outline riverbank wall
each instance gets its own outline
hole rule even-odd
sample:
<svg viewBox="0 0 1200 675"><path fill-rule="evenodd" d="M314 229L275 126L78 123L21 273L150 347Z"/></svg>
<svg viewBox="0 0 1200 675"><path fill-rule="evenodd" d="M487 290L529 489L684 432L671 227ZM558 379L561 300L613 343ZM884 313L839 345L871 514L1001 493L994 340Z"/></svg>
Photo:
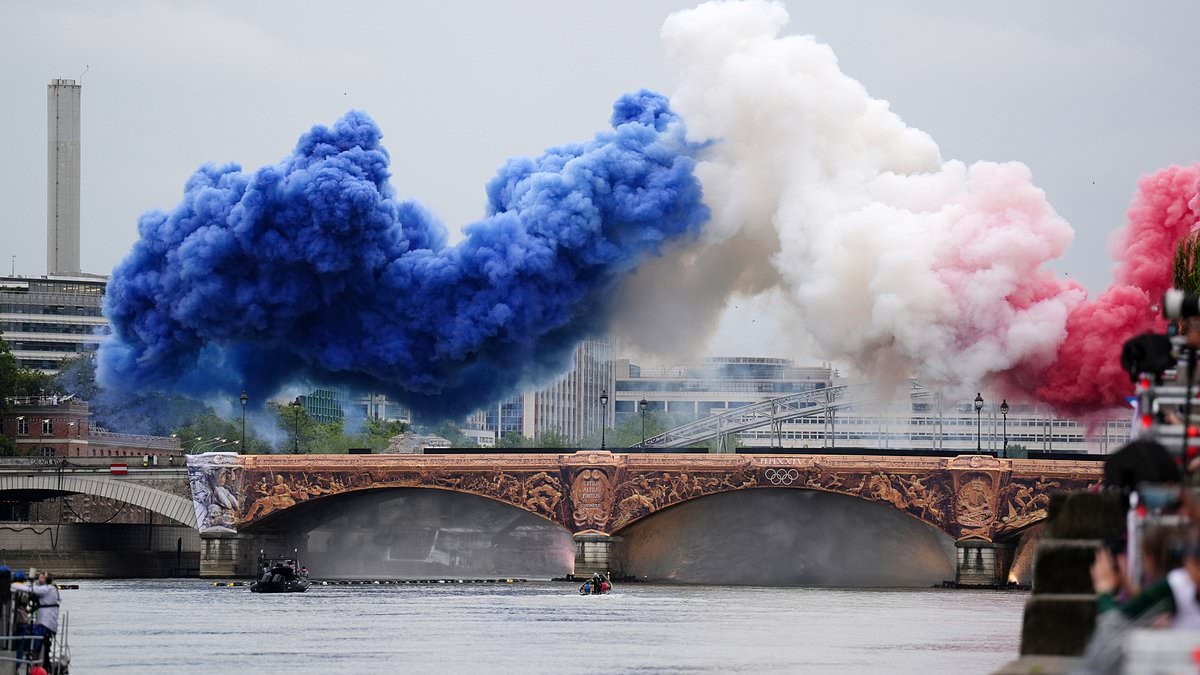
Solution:
<svg viewBox="0 0 1200 675"><path fill-rule="evenodd" d="M200 541L198 533L192 528L182 526L120 523L47 525L22 522L0 522L0 562L18 570L48 570L60 579L77 578L140 578L198 576Z"/></svg>

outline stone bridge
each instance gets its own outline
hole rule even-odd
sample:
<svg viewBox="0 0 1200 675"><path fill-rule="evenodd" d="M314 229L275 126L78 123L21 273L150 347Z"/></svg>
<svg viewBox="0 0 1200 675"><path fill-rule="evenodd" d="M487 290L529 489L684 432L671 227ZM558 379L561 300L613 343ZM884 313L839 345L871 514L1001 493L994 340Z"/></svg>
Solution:
<svg viewBox="0 0 1200 675"><path fill-rule="evenodd" d="M27 461L0 463L0 494L78 494L104 498L117 502L141 507L183 525L197 527L194 506L185 468L152 468L130 467L123 473L113 473L107 459L100 462L73 459L68 461L31 462Z"/></svg>
<svg viewBox="0 0 1200 675"><path fill-rule="evenodd" d="M1090 461L1002 459L981 455L949 457L823 455L636 454L582 451L569 454L371 455L240 455L217 453L189 457L189 470L199 530L214 542L204 557L213 561L212 573L219 573L239 555L236 550L217 551L239 533L269 532L273 518L309 503L349 493L396 488L425 488L472 494L525 510L568 530L577 542L577 572L585 558L602 566L613 536L637 521L674 506L714 494L755 489L790 489L835 493L888 506L945 533L956 541L989 543L1007 539L1045 517L1050 492L1086 489L1100 483L1102 463Z"/></svg>

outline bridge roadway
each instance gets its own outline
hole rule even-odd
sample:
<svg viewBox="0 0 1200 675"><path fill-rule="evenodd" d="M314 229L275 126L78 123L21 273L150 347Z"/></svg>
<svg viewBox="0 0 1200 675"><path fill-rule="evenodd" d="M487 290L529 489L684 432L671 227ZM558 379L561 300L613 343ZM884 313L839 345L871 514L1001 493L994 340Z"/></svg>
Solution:
<svg viewBox="0 0 1200 675"><path fill-rule="evenodd" d="M213 575L248 572L250 542L270 535L276 518L306 503L361 491L400 488L428 488L476 495L519 508L566 528L576 540L576 570L607 566L619 533L629 525L670 507L713 494L752 489L802 489L841 494L890 507L943 532L961 545L976 541L980 550L1012 537L1045 517L1051 492L1091 488L1101 480L1102 463L1092 461L1004 459L981 455L948 457L902 456L729 454L629 454L587 450L566 454L388 455L239 455L217 452L187 458L198 527L205 540L201 558L203 571Z"/></svg>

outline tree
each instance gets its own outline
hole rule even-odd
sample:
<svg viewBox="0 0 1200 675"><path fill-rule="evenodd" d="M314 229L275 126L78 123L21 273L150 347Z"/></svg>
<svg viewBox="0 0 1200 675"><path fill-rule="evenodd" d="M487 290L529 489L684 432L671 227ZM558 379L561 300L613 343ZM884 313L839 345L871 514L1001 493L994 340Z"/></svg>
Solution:
<svg viewBox="0 0 1200 675"><path fill-rule="evenodd" d="M518 432L510 431L505 433L498 439L497 448L520 448L531 447L530 440Z"/></svg>
<svg viewBox="0 0 1200 675"><path fill-rule="evenodd" d="M36 396L45 393L53 393L53 386L51 377L37 370L20 367L16 359L12 354L7 343L0 339L0 410L6 409L4 399L11 397Z"/></svg>
<svg viewBox="0 0 1200 675"><path fill-rule="evenodd" d="M1173 268L1172 281L1174 288L1181 290L1188 294L1200 294L1200 231L1186 237L1177 244L1173 260Z"/></svg>
<svg viewBox="0 0 1200 675"><path fill-rule="evenodd" d="M447 420L437 427L433 429L432 433L449 441L452 447L459 447L470 448L477 447L477 444L471 439L462 433L455 422Z"/></svg>
<svg viewBox="0 0 1200 675"><path fill-rule="evenodd" d="M17 397L37 395L46 389L48 378L40 372L20 367L16 359L12 354L6 342L0 339L0 414L8 410L10 397ZM0 455L8 456L15 455L17 450L15 443L4 436L0 436Z"/></svg>
<svg viewBox="0 0 1200 675"><path fill-rule="evenodd" d="M409 427L407 423L399 421L377 420L371 419L366 421L362 432L354 437L357 444L349 447L369 447L373 451L378 451L387 448L392 437L404 434L408 431Z"/></svg>
<svg viewBox="0 0 1200 675"><path fill-rule="evenodd" d="M534 446L540 448L565 448L570 446L569 440L565 437L557 430L548 430L537 435Z"/></svg>
<svg viewBox="0 0 1200 675"><path fill-rule="evenodd" d="M642 442L642 413L638 412L627 416L614 427L606 429L604 437L606 448L631 448ZM649 410L645 414L645 438L650 438L687 422L693 421L693 417L688 415L669 414L661 411ZM579 441L581 448L600 448L602 435L598 430ZM717 451L710 447L711 452Z"/></svg>

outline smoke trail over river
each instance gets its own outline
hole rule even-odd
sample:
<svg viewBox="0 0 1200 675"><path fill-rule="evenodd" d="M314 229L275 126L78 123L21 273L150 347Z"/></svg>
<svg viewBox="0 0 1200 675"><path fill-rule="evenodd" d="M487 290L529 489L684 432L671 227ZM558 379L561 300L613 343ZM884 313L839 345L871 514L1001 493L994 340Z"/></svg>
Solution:
<svg viewBox="0 0 1200 675"><path fill-rule="evenodd" d="M618 100L609 130L588 142L551 149L539 158L510 160L488 184L488 216L466 227L463 243L448 247L444 227L419 204L395 198L379 128L359 111L304 135L290 158L248 174L235 165L203 167L192 177L177 208L143 215L140 241L114 272L104 308L115 333L101 348L98 375L106 386L203 394L244 390L260 402L294 381L335 384L388 393L424 414L457 417L560 372L580 338L607 333L642 351L670 357L695 356L734 297L785 298L789 330L762 337L765 352L787 351L794 324L810 334L818 357L846 363L876 380L898 382L910 376L957 397L990 385L1076 413L1120 404L1131 387L1118 365L1119 345L1137 332L1163 327L1153 314L1169 273L1171 248L1200 221L1200 168L1173 168L1144 180L1117 245L1117 284L1089 303L1081 286L1048 270L1072 242L1073 230L1051 207L1024 164L945 160L929 135L910 126L840 69L833 50L810 36L783 34L790 18L781 4L712 2L668 17L661 34L677 80L672 100L644 91Z"/></svg>
<svg viewBox="0 0 1200 675"><path fill-rule="evenodd" d="M621 331L652 352L669 353L680 344L698 345L706 336L695 327L712 326L733 297L781 291L815 342L819 357L846 362L878 381L914 377L952 394L968 396L997 377L1010 388L1074 412L1121 404L1131 386L1117 365L1121 343L1138 332L1156 326L1154 308L1166 286L1173 244L1198 222L1196 170L1169 170L1144 182L1116 251L1120 262L1117 285L1094 302L1083 304L1086 292L1074 282L1056 277L1046 266L1067 251L1074 232L1055 212L1023 163L945 161L930 136L910 126L840 69L834 51L811 36L782 35L789 18L785 7L760 0L710 3L670 16L661 32L678 81L672 100L695 138L716 140L701 152L697 169L713 218L699 241L681 254L652 261L623 287L632 310L617 319ZM685 307L687 321L661 308ZM1091 383L1075 382L1082 371L1095 376Z"/></svg>
<svg viewBox="0 0 1200 675"><path fill-rule="evenodd" d="M380 131L366 114L352 111L331 127L313 127L284 161L248 174L235 165L201 167L187 183L183 200L174 210L148 212L139 222L140 241L113 273L104 306L114 334L101 348L97 375L105 385L125 389L157 389L199 395L248 389L252 400L262 401L293 380L337 383L390 393L422 413L457 416L493 402L526 381L561 369L579 339L604 330L611 286L673 239L692 238L707 217L683 128L663 97L646 91L622 97L614 106L611 129L591 141L554 148L535 159L511 159L487 185L488 216L466 227L464 242L447 247L444 227L418 203L395 199Z"/></svg>

